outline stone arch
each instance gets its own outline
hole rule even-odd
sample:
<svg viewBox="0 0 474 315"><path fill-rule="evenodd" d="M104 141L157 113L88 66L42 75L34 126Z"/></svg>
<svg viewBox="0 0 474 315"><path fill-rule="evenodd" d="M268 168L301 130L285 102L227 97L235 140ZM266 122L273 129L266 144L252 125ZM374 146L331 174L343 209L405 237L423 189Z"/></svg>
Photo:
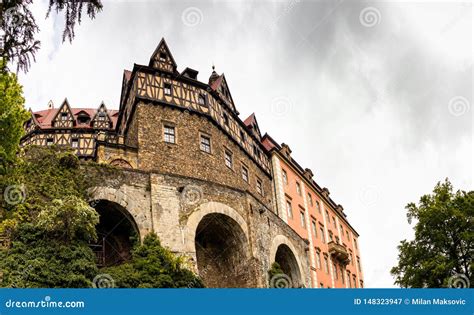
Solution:
<svg viewBox="0 0 474 315"><path fill-rule="evenodd" d="M200 206L188 219L187 224L187 246L193 249L189 251L195 253L197 270L207 287L248 287L252 280L250 276L249 264L251 255L249 249L247 224L243 218L232 208L224 204L216 202L210 202Z"/></svg>
<svg viewBox="0 0 474 315"><path fill-rule="evenodd" d="M304 286L303 274L304 275L300 259L297 254L298 252L293 245L286 236L282 235L277 235L273 240L271 247L270 254L270 266L273 262L277 262L286 275L290 277L292 287L300 287Z"/></svg>
<svg viewBox="0 0 474 315"><path fill-rule="evenodd" d="M115 203L123 207L126 211L136 223L141 240L148 233L153 231L152 226L152 220L150 212L150 200L147 192L137 187L123 185L119 188L104 186L98 186L89 189L89 202L93 204L101 200L104 200Z"/></svg>
<svg viewBox="0 0 474 315"><path fill-rule="evenodd" d="M131 259L131 251L135 243L140 240L140 232L137 224L130 212L123 206L115 202L103 199L98 199L90 203L95 208L99 215L99 223L96 228L98 238L96 242L90 245L96 255L98 266L111 266L123 263Z"/></svg>
<svg viewBox="0 0 474 315"><path fill-rule="evenodd" d="M116 158L118 159L113 159L109 164L113 166L129 169L133 169L132 165L126 160L121 158Z"/></svg>

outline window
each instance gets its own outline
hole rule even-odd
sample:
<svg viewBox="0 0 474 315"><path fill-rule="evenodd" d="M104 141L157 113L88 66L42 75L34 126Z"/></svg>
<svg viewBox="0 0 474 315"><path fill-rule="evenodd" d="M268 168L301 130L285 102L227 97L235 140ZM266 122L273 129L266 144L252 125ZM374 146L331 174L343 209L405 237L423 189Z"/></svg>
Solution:
<svg viewBox="0 0 474 315"><path fill-rule="evenodd" d="M355 258L357 259L357 265L360 272L361 272L360 258L359 257Z"/></svg>
<svg viewBox="0 0 474 315"><path fill-rule="evenodd" d="M296 182L296 188L297 194L301 196L301 187L299 182Z"/></svg>
<svg viewBox="0 0 474 315"><path fill-rule="evenodd" d="M305 221L305 213L302 211L300 211L300 221L301 227L306 228Z"/></svg>
<svg viewBox="0 0 474 315"><path fill-rule="evenodd" d="M77 138L73 138L71 141L71 144L72 148L78 148L78 144L79 142Z"/></svg>
<svg viewBox="0 0 474 315"><path fill-rule="evenodd" d="M354 275L352 275L353 279L352 277L353 283L353 287L356 288L357 288L356 280L356 276Z"/></svg>
<svg viewBox="0 0 474 315"><path fill-rule="evenodd" d="M79 125L80 124L84 124L88 123L90 119L89 116L84 115L80 115L78 118Z"/></svg>
<svg viewBox="0 0 474 315"><path fill-rule="evenodd" d="M324 288L322 281L320 284L320 288Z"/></svg>
<svg viewBox="0 0 474 315"><path fill-rule="evenodd" d="M47 138L46 143L49 147L50 146L54 144L54 142L53 138Z"/></svg>
<svg viewBox="0 0 474 315"><path fill-rule="evenodd" d="M347 271L347 275L346 273L347 277L347 282L350 288L351 286L352 288L351 281L350 274L351 276L350 271Z"/></svg>
<svg viewBox="0 0 474 315"><path fill-rule="evenodd" d="M168 83L164 83L164 94L167 95L171 95L171 93L172 85Z"/></svg>
<svg viewBox="0 0 474 315"><path fill-rule="evenodd" d="M163 52L162 51L159 55L159 60L163 62L166 61L167 57L167 54Z"/></svg>
<svg viewBox="0 0 474 315"><path fill-rule="evenodd" d="M320 231L322 243L325 243L325 241L324 228L322 227L320 227Z"/></svg>
<svg viewBox="0 0 474 315"><path fill-rule="evenodd" d="M98 120L101 121L105 121L106 115L104 112L99 112L98 115Z"/></svg>
<svg viewBox="0 0 474 315"><path fill-rule="evenodd" d="M344 269L341 265L341 276L342 284L345 284L345 280Z"/></svg>
<svg viewBox="0 0 474 315"><path fill-rule="evenodd" d="M353 255L351 250L349 254L350 258L350 262L352 266L353 264Z"/></svg>
<svg viewBox="0 0 474 315"><path fill-rule="evenodd" d="M354 239L354 243L356 250L358 248L357 245L357 241L358 240Z"/></svg>
<svg viewBox="0 0 474 315"><path fill-rule="evenodd" d="M335 263L333 263L333 271L335 279L338 280L338 274L337 267Z"/></svg>
<svg viewBox="0 0 474 315"><path fill-rule="evenodd" d="M329 268L328 257L326 256L324 256L324 271L327 273L329 273Z"/></svg>
<svg viewBox="0 0 474 315"><path fill-rule="evenodd" d="M66 112L62 112L61 115L61 121L66 121L68 117L68 113Z"/></svg>
<svg viewBox="0 0 474 315"><path fill-rule="evenodd" d="M321 253L319 249L316 249L316 260L317 268L320 269L321 269Z"/></svg>
<svg viewBox="0 0 474 315"><path fill-rule="evenodd" d="M313 202L312 197L310 193L308 193L308 201L311 207L312 205L313 207Z"/></svg>
<svg viewBox="0 0 474 315"><path fill-rule="evenodd" d="M320 205L318 201L316 201L316 207L319 213L321 213L321 210Z"/></svg>
<svg viewBox="0 0 474 315"><path fill-rule="evenodd" d="M256 188L258 193L263 196L263 190L262 181L259 179L257 179L256 184Z"/></svg>
<svg viewBox="0 0 474 315"><path fill-rule="evenodd" d="M175 131L175 127L173 126L164 125L164 141L168 143L176 143Z"/></svg>
<svg viewBox="0 0 474 315"><path fill-rule="evenodd" d="M317 234L316 221L314 220L312 220L312 231L314 235L315 238L317 238Z"/></svg>
<svg viewBox="0 0 474 315"><path fill-rule="evenodd" d="M327 210L325 211L328 225L330 224L330 219L328 211Z"/></svg>
<svg viewBox="0 0 474 315"><path fill-rule="evenodd" d="M332 218L334 227L337 231L337 225L335 217L333 216Z"/></svg>
<svg viewBox="0 0 474 315"><path fill-rule="evenodd" d="M364 281L360 280L360 288L361 288L365 287L363 286L363 282Z"/></svg>
<svg viewBox="0 0 474 315"><path fill-rule="evenodd" d="M226 126L229 126L229 119L227 114L225 113L223 113L223 121Z"/></svg>
<svg viewBox="0 0 474 315"><path fill-rule="evenodd" d="M233 162L232 153L230 151L226 150L225 151L225 164L228 168L232 169L233 167Z"/></svg>
<svg viewBox="0 0 474 315"><path fill-rule="evenodd" d="M245 139L245 134L241 129L240 131L240 137L243 142L245 142L246 138Z"/></svg>
<svg viewBox="0 0 474 315"><path fill-rule="evenodd" d="M287 200L287 212L288 218L293 218L293 216L291 202Z"/></svg>
<svg viewBox="0 0 474 315"><path fill-rule="evenodd" d="M200 147L201 151L208 153L211 153L211 142L210 137L203 135L201 135L200 142Z"/></svg>
<svg viewBox="0 0 474 315"><path fill-rule="evenodd" d="M244 181L249 182L249 176L248 169L244 166L242 166L242 178Z"/></svg>
<svg viewBox="0 0 474 315"><path fill-rule="evenodd" d="M198 99L198 104L204 106L206 105L206 100L203 94L199 94Z"/></svg>
<svg viewBox="0 0 474 315"><path fill-rule="evenodd" d="M288 179L287 174L285 170L282 170L282 176L283 182L286 186L288 183Z"/></svg>
<svg viewBox="0 0 474 315"><path fill-rule="evenodd" d="M333 235L332 231L329 231L329 237L330 241L333 241Z"/></svg>
<svg viewBox="0 0 474 315"><path fill-rule="evenodd" d="M350 240L349 231L346 230L346 236L348 240ZM356 247L357 249L357 246Z"/></svg>
<svg viewBox="0 0 474 315"><path fill-rule="evenodd" d="M335 239L337 244L340 244L340 241L338 236L336 236Z"/></svg>
<svg viewBox="0 0 474 315"><path fill-rule="evenodd" d="M344 236L344 229L342 225L340 225L341 238L342 237Z"/></svg>

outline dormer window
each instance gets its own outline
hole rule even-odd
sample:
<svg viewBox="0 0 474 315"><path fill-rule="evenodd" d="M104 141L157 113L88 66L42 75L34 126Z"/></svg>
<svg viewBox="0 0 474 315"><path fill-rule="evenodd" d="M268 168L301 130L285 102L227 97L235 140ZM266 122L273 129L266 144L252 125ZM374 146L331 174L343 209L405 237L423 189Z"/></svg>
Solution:
<svg viewBox="0 0 474 315"><path fill-rule="evenodd" d="M68 117L68 113L66 112L62 112L60 118L61 121L66 121Z"/></svg>
<svg viewBox="0 0 474 315"><path fill-rule="evenodd" d="M86 124L90 121L90 117L86 115L79 115L77 119L79 124Z"/></svg>
<svg viewBox="0 0 474 315"><path fill-rule="evenodd" d="M167 59L167 54L163 52L162 51L159 55L159 60L163 62L165 62Z"/></svg>

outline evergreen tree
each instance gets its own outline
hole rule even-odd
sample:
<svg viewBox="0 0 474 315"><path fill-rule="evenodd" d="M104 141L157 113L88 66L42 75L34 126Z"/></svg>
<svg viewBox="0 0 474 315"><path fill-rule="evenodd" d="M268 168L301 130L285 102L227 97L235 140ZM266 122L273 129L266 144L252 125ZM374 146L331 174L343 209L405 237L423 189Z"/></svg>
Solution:
<svg viewBox="0 0 474 315"><path fill-rule="evenodd" d="M17 65L17 71L21 69L26 73L31 65L31 60L35 60L35 55L40 47L40 41L36 39L37 34L39 30L34 17L31 12L30 7L33 1L31 0L2 0L1 7L2 18L0 27L3 31L3 56L6 61ZM92 20L103 7L100 0L49 0L47 18L52 10L57 13L64 12L65 22L65 26L63 32L63 43L67 38L70 42L75 37L74 29L77 23L81 23L83 9Z"/></svg>

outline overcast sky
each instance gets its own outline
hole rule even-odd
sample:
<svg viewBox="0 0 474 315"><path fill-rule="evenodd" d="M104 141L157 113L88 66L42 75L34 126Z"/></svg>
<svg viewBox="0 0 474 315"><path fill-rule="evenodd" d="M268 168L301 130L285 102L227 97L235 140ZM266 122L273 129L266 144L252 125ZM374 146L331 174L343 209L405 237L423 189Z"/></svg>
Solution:
<svg viewBox="0 0 474 315"><path fill-rule="evenodd" d="M405 204L417 201L422 194L429 193L437 182L448 177L458 189L473 190L473 61L472 4L468 2L422 2L415 4L403 1L366 2L346 1L244 1L104 1L104 9L93 22L87 19L76 29L76 38L72 44L60 42L64 20L54 15L45 21L46 0L34 2L34 13L39 22L42 47L29 73L19 76L25 92L27 106L35 110L45 109L50 98L58 106L66 96L73 107L98 107L103 100L109 108L118 108L123 69L132 69L133 63L146 64L161 38L165 37L181 72L186 66L200 71L198 78L207 83L213 62L219 73L224 72L242 120L255 111L262 132L268 132L279 142L289 143L296 161L314 171L316 181L323 187L328 187L334 200L343 205L350 222L359 231L365 280L367 287L392 287L394 282L388 270L397 263L397 246L400 240L413 237L412 228L406 221Z"/></svg>

